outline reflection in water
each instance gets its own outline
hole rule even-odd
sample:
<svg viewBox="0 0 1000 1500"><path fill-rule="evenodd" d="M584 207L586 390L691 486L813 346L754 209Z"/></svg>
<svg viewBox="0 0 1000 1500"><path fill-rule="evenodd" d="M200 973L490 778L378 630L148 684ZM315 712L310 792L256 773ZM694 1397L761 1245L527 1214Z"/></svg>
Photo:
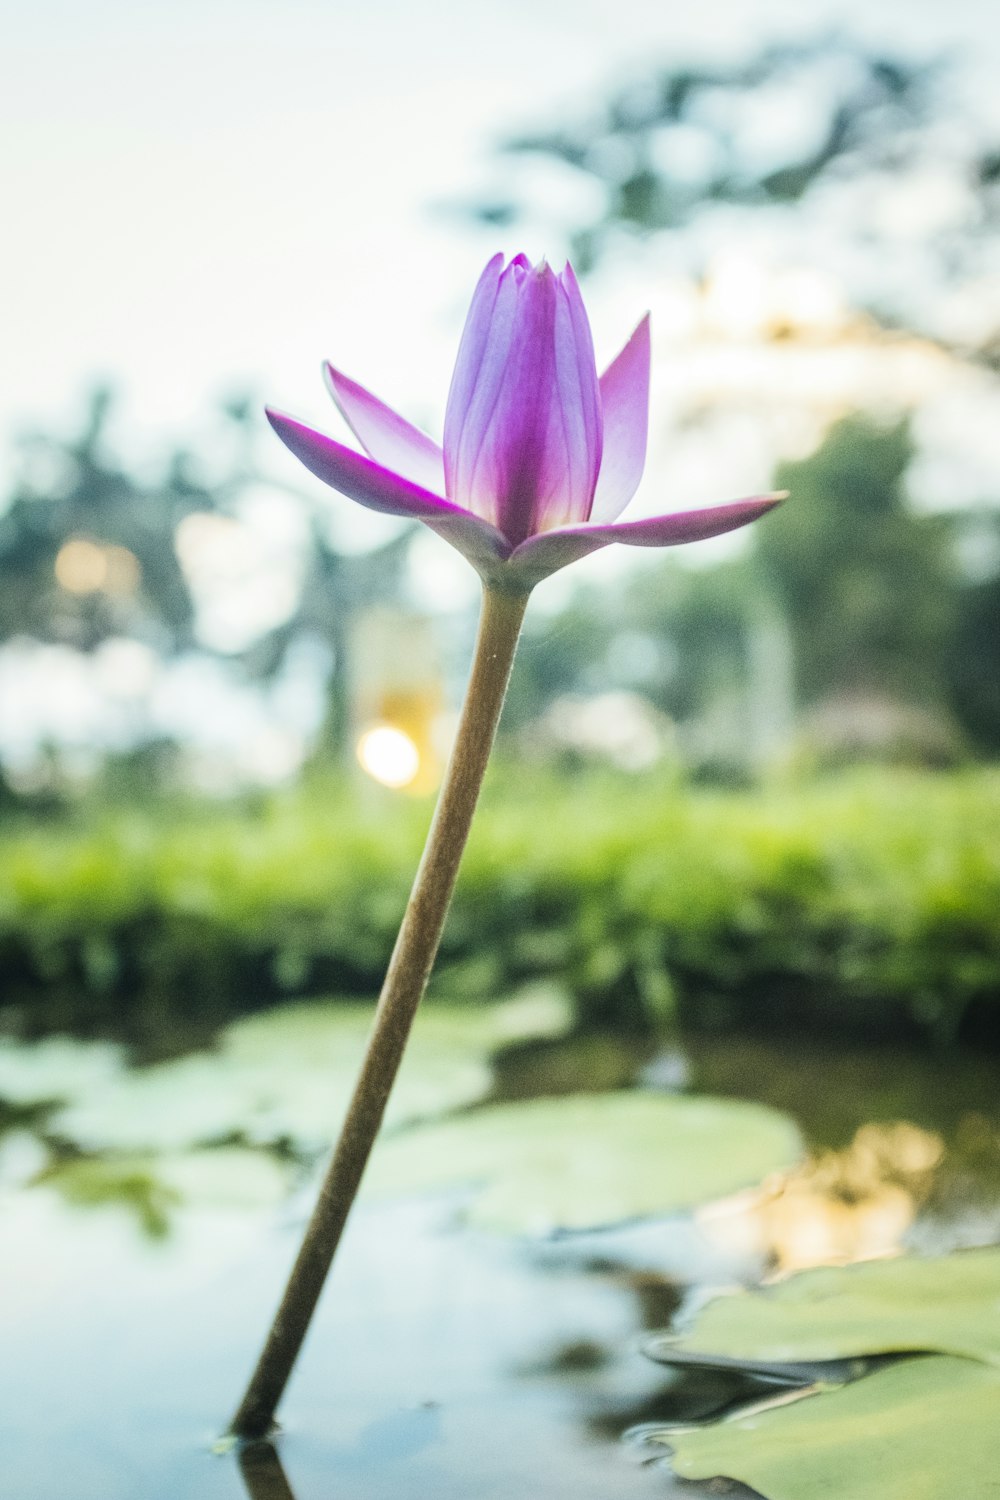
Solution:
<svg viewBox="0 0 1000 1500"><path fill-rule="evenodd" d="M325 1452L326 1473L342 1480L348 1475L365 1479L387 1464L394 1465L407 1462L441 1440L440 1412L435 1402L425 1402L416 1408L396 1411L374 1419L365 1425L354 1442L348 1445L326 1445ZM250 1500L296 1500L276 1448L270 1440L240 1443L236 1449L238 1467Z"/></svg>
<svg viewBox="0 0 1000 1500"><path fill-rule="evenodd" d="M238 1466L247 1491L248 1500L296 1500L289 1484L276 1450L270 1442L263 1441L244 1445L238 1451Z"/></svg>
<svg viewBox="0 0 1000 1500"><path fill-rule="evenodd" d="M246 1329L259 1324L284 1273L304 1200L287 1196L301 1182L292 1163L241 1138L195 1149L73 1151L42 1118L2 1117L0 1284L17 1289L3 1310L0 1412L5 1490L26 1500L64 1500L67 1471L79 1500L231 1500L240 1485L251 1500L336 1493L343 1500L501 1500L511 1493L545 1494L548 1500L636 1500L682 1494L664 1472L626 1462L618 1436L634 1424L697 1421L760 1397L760 1385L749 1372L666 1367L640 1357L639 1338L671 1324L690 1295L805 1265L891 1253L902 1244L939 1251L1000 1238L996 1062L963 1056L943 1070L931 1059L804 1054L732 1037L698 1059L695 1084L708 1092L793 1107L814 1147L810 1161L757 1193L700 1214L521 1243L456 1229L451 1200L361 1205L292 1398L280 1450L258 1443L221 1462L204 1448L246 1371ZM592 1065L583 1052L561 1055L558 1079L552 1047L547 1078L560 1088Z"/></svg>
<svg viewBox="0 0 1000 1500"><path fill-rule="evenodd" d="M905 1122L862 1126L844 1150L819 1152L779 1181L702 1210L697 1218L708 1235L762 1257L774 1272L785 1273L820 1265L843 1264L898 1253L933 1185L935 1172L945 1155L941 1136Z"/></svg>
<svg viewBox="0 0 1000 1500"><path fill-rule="evenodd" d="M682 1426L718 1420L757 1404L764 1398L773 1395L777 1382L762 1379L744 1371L692 1366L675 1369L654 1389L645 1394L617 1402L591 1414L585 1420L587 1431L593 1436L612 1443L650 1424L662 1429L663 1425Z"/></svg>

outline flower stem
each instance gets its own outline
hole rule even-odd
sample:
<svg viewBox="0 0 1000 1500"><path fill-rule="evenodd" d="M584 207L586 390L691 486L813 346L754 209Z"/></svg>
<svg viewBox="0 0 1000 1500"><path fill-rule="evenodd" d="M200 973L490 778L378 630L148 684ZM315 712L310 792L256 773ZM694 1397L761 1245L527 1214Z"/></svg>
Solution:
<svg viewBox="0 0 1000 1500"><path fill-rule="evenodd" d="M358 1080L305 1237L259 1361L229 1430L241 1438L260 1438L273 1428L275 1412L302 1344L378 1132L418 1004L424 994L436 954L501 711L528 597L485 587L473 665L455 741L424 850L385 979Z"/></svg>

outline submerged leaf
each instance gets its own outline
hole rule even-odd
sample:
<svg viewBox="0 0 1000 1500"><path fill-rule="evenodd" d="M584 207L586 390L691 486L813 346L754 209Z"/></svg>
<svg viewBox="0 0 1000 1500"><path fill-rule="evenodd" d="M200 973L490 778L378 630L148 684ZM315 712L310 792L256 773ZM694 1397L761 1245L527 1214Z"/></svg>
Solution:
<svg viewBox="0 0 1000 1500"><path fill-rule="evenodd" d="M575 1095L486 1108L409 1130L384 1142L375 1154L367 1182L369 1191L386 1194L450 1187L471 1188L468 1217L479 1226L526 1233L591 1227L680 1210L732 1193L794 1163L801 1153L801 1140L793 1121L776 1111L740 1101L624 1092L601 1095Z"/></svg>

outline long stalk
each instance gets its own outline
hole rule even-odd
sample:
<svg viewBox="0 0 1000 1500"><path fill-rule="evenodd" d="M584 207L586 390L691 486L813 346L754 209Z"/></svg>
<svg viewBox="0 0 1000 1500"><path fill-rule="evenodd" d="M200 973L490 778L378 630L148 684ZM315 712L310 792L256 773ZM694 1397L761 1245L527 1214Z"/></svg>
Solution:
<svg viewBox="0 0 1000 1500"><path fill-rule="evenodd" d="M264 1349L229 1431L240 1438L260 1438L273 1428L275 1412L304 1339L376 1137L416 1011L432 969L500 715L528 597L486 587L473 664L458 731L422 857L383 986L358 1080L315 1208Z"/></svg>

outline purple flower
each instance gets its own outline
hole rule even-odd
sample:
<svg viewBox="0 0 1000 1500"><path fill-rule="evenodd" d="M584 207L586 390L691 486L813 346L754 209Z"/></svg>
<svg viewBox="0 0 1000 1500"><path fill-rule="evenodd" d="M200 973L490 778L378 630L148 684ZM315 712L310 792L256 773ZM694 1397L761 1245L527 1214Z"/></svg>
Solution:
<svg viewBox="0 0 1000 1500"><path fill-rule="evenodd" d="M612 542L648 547L696 541L737 528L764 514L782 497L773 495L628 522L617 521L639 485L646 454L650 352L648 316L642 320L615 360L598 379L589 324L572 267L557 275L544 263L534 268L522 254L505 266L501 254L489 262L476 288L462 337L447 404L443 448L330 364L324 369L331 395L368 457L285 415L268 409L268 418L285 445L321 480L370 509L421 520L464 554L489 585L524 594L551 572Z"/></svg>

